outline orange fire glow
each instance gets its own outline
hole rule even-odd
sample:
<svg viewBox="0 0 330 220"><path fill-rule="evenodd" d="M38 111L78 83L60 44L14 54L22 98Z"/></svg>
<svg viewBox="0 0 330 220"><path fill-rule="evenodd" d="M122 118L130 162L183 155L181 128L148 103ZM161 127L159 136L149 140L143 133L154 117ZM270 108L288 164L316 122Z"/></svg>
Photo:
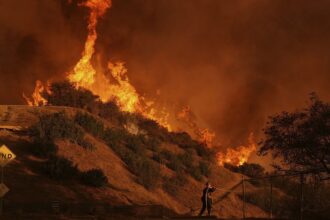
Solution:
<svg viewBox="0 0 330 220"><path fill-rule="evenodd" d="M139 113L146 117L156 121L163 126L170 130L172 129L167 121L168 115L165 111L154 110L153 102L139 95L134 86L131 84L127 75L127 70L125 67L123 62L108 63L108 70L115 81L116 82L111 82L104 72L100 71L96 71L91 62L92 57L95 51L94 47L97 37L96 26L98 18L102 16L109 7L111 7L111 0L90 0L83 4L91 10L88 25L88 36L85 44L85 48L79 61L75 66L72 72L68 73L68 79L78 87L83 87L91 91L95 94L98 95L103 102L114 100L122 111Z"/></svg>
<svg viewBox="0 0 330 220"><path fill-rule="evenodd" d="M178 120L183 122L188 125L189 128L193 130L194 133L201 142L205 144L209 147L212 147L213 141L214 143L215 133L206 128L204 129L200 128L197 123L194 115L189 106L185 106L177 115L177 118Z"/></svg>
<svg viewBox="0 0 330 220"><path fill-rule="evenodd" d="M252 153L256 151L256 146L253 133L251 133L249 137L248 144L248 146L240 146L236 149L230 148L229 147L225 153L221 152L220 151L217 155L218 164L221 166L222 166L226 163L228 163L235 166L243 165L246 161L247 162L251 154Z"/></svg>
<svg viewBox="0 0 330 220"><path fill-rule="evenodd" d="M95 52L95 44L97 37L96 27L99 18L103 16L107 9L111 7L111 0L87 0L80 5L90 8L90 12L88 22L88 34L82 54L82 56L73 69L67 75L67 79L77 87L81 87L89 90L100 97L100 100L104 102L111 101L115 101L119 108L123 111L140 114L159 123L170 131L172 130L169 121L169 111L165 108L156 106L154 102L139 94L135 88L130 82L124 62L108 62L107 70L100 70L95 68L92 64L92 59ZM214 146L215 133L205 128L200 128L197 123L196 119L189 106L187 106L176 115L177 121L185 123L192 131L198 140L210 147ZM230 163L234 165L240 165L247 161L251 153L256 150L256 146L253 141L253 136L250 137L248 146L241 146L236 149L228 149L226 153L218 153L217 156L219 165L226 163ZM28 104L32 106L38 106L47 105L47 100L41 95L44 93L50 93L49 86L45 86L38 80L31 98L26 97L23 93L23 96Z"/></svg>
<svg viewBox="0 0 330 220"><path fill-rule="evenodd" d="M46 105L48 101L41 95L45 92L49 94L50 94L49 86L49 82L44 86L42 82L39 80L36 81L36 82L34 91L30 98L28 97L23 93L23 97L26 101L29 106L41 106Z"/></svg>
<svg viewBox="0 0 330 220"><path fill-rule="evenodd" d="M91 86L95 81L94 77L95 77L96 72L91 62L92 57L95 51L94 47L97 36L96 28L97 22L99 17L103 16L106 11L111 5L111 0L88 0L84 3L80 5L85 6L90 9L90 14L88 22L88 34L83 53L81 58L75 66L73 71L68 76L69 80L79 86L85 87L87 88Z"/></svg>

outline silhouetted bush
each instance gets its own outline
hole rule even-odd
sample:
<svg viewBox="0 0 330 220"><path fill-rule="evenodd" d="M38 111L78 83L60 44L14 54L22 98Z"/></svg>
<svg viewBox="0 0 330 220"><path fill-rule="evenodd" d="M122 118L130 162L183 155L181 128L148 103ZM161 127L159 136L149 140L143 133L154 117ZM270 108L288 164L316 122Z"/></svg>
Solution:
<svg viewBox="0 0 330 220"><path fill-rule="evenodd" d="M193 161L194 163L193 158L191 154L188 150L185 153L177 155L167 150L163 150L158 154L154 154L152 158L156 161L163 164L165 163L167 167L171 169L176 172L181 172L185 171L191 175L194 178L199 181L202 180L202 176L208 176L210 172L208 163L204 161L200 162L198 166L194 166Z"/></svg>
<svg viewBox="0 0 330 220"><path fill-rule="evenodd" d="M200 161L199 164L199 169L201 173L201 175L208 177L210 174L210 167L209 163L204 161Z"/></svg>
<svg viewBox="0 0 330 220"><path fill-rule="evenodd" d="M123 145L125 141L130 135L125 129L119 129L111 128L107 128L104 132L103 140L113 149L116 151L117 146L118 147L123 147L120 145Z"/></svg>
<svg viewBox="0 0 330 220"><path fill-rule="evenodd" d="M192 167L193 163L193 159L192 154L189 150L188 152L189 149L182 154L180 154L177 156L180 161L182 164L183 165L188 169L191 167Z"/></svg>
<svg viewBox="0 0 330 220"><path fill-rule="evenodd" d="M49 158L50 159L46 162L45 169L46 173L52 178L59 180L62 180L74 178L78 176L79 172L75 164L74 166L73 163L65 158L53 156Z"/></svg>
<svg viewBox="0 0 330 220"><path fill-rule="evenodd" d="M73 162L63 157L53 156L51 156L45 164L45 170L46 174L50 176L52 178L58 180L65 180L74 179L78 180L80 179L84 184L95 187L100 187L105 186L108 184L108 180L101 169L95 169L89 170L85 172L80 172L77 167L77 166L72 163Z"/></svg>
<svg viewBox="0 0 330 220"><path fill-rule="evenodd" d="M147 188L151 189L155 187L159 184L161 178L161 174L159 172L159 165L153 161L149 159L147 155L145 155L145 150L144 137L139 135L133 135L129 133L123 129L107 129L105 132L104 138L109 147L111 147L116 153L125 163L130 171L137 176L137 181L141 184Z"/></svg>
<svg viewBox="0 0 330 220"><path fill-rule="evenodd" d="M261 177L265 175L265 170L261 165L253 163L245 163L242 165L236 166L226 163L225 162L224 167L234 172L240 173L253 178Z"/></svg>
<svg viewBox="0 0 330 220"><path fill-rule="evenodd" d="M103 122L102 122L98 120L93 116L89 114L80 112L78 112L75 117L75 122L79 124L81 126L88 132L97 137L102 137L104 133L104 127Z"/></svg>
<svg viewBox="0 0 330 220"><path fill-rule="evenodd" d="M159 183L161 179L161 175L159 171L159 165L152 161L146 157L141 157L141 155L137 155L137 154L128 149L127 150L122 158L127 165L129 170L138 177L138 182L144 186L149 189L155 188Z"/></svg>
<svg viewBox="0 0 330 220"><path fill-rule="evenodd" d="M102 187L107 185L108 183L108 178L106 177L101 169L92 169L81 173L81 179L84 184L95 187Z"/></svg>
<svg viewBox="0 0 330 220"><path fill-rule="evenodd" d="M211 162L214 161L215 157L213 156L216 155L215 149L214 151L212 148L209 148L205 145L200 143L198 144L197 144L193 146L199 156L203 158L203 159Z"/></svg>
<svg viewBox="0 0 330 220"><path fill-rule="evenodd" d="M170 142L179 146L183 148L190 148L197 144L197 142L193 140L189 134L185 132L171 132L169 136L170 138Z"/></svg>
<svg viewBox="0 0 330 220"><path fill-rule="evenodd" d="M129 135L126 140L126 146L134 152L140 155L144 155L147 148L147 147L144 142L145 142L145 138L141 135Z"/></svg>
<svg viewBox="0 0 330 220"><path fill-rule="evenodd" d="M42 115L39 117L39 121L30 128L30 133L34 138L34 145L35 143L34 151L37 155L44 156L49 156L57 152L57 148L55 142L58 140L68 140L73 143L77 144L87 149L91 149L93 148L92 144L87 141L84 137L84 133L82 129L76 125L74 121L70 118L63 112L52 113L54 114Z"/></svg>
<svg viewBox="0 0 330 220"><path fill-rule="evenodd" d="M35 130L40 139L49 140L67 139L71 141L76 143L77 141L78 140L83 138L83 132L80 128L76 126L73 120L66 116L64 112L60 112L52 114L39 116L39 120L38 123L33 127Z"/></svg>
<svg viewBox="0 0 330 220"><path fill-rule="evenodd" d="M253 163L244 163L244 164L238 167L240 173L242 173L250 177L260 177L264 176L265 172L265 170L261 165Z"/></svg>
<svg viewBox="0 0 330 220"><path fill-rule="evenodd" d="M83 139L78 139L77 144L83 147L84 149L92 151L95 150L95 146L85 138L81 138Z"/></svg>
<svg viewBox="0 0 330 220"><path fill-rule="evenodd" d="M152 189L158 186L160 182L161 179L160 169L159 165L155 163L149 159L141 159L143 160L139 163L138 170L139 182L147 188L150 189Z"/></svg>
<svg viewBox="0 0 330 220"><path fill-rule="evenodd" d="M232 171L233 172L240 173L247 176L253 178L248 181L255 186L261 186L265 183L264 182L263 180L256 179L252 179L254 178L263 177L265 174L265 170L261 165L253 163L245 163L242 165L236 166L225 162L224 167Z"/></svg>
<svg viewBox="0 0 330 220"><path fill-rule="evenodd" d="M139 127L147 132L149 136L156 138L161 141L166 141L168 138L168 133L167 129L159 125L157 122L150 119L145 118L141 116L139 117L138 118L138 125Z"/></svg>
<svg viewBox="0 0 330 220"><path fill-rule="evenodd" d="M199 166L194 167L193 165L192 167L190 167L188 171L189 173L195 180L200 181L201 181L203 177L200 169Z"/></svg>
<svg viewBox="0 0 330 220"><path fill-rule="evenodd" d="M127 117L127 113L121 112L115 102L110 101L110 102L100 104L99 106L98 113L99 116L111 122L115 125L122 125L126 123Z"/></svg>
<svg viewBox="0 0 330 220"><path fill-rule="evenodd" d="M91 112L95 112L95 108L98 108L98 103L99 97L95 95L90 91L81 87L77 88L74 85L67 81L63 81L61 82L54 82L50 85L50 89L51 93L45 93L44 95L48 101L48 104L58 106L67 106L80 108L85 109Z"/></svg>
<svg viewBox="0 0 330 220"><path fill-rule="evenodd" d="M152 155L152 159L157 162L161 164L164 164L165 162L164 158L161 157L159 153L155 153Z"/></svg>
<svg viewBox="0 0 330 220"><path fill-rule="evenodd" d="M152 137L147 137L146 140L147 141L146 144L148 149L152 150L152 151L157 153L158 151L159 153L160 149L161 141L159 139Z"/></svg>
<svg viewBox="0 0 330 220"><path fill-rule="evenodd" d="M170 195L177 196L177 193L180 187L184 187L184 186L187 182L187 178L185 173L181 172L177 172L173 177L167 178L169 177L164 178L163 184L163 188L166 192L170 194Z"/></svg>
<svg viewBox="0 0 330 220"><path fill-rule="evenodd" d="M161 157L169 161L173 159L174 157L175 159L175 155L170 151L165 149L161 151L160 154Z"/></svg>
<svg viewBox="0 0 330 220"><path fill-rule="evenodd" d="M170 151L166 150L162 150L159 154L158 158L157 157L153 157L158 159L161 161L166 164L166 166L174 171L180 171L184 169L184 166L180 160L177 156L177 155L173 153Z"/></svg>
<svg viewBox="0 0 330 220"><path fill-rule="evenodd" d="M171 157L173 158L167 162L169 163L166 163L166 166L176 172L184 170L184 167L182 163L179 159L180 158L175 157Z"/></svg>
<svg viewBox="0 0 330 220"><path fill-rule="evenodd" d="M58 150L58 148L55 143L51 140L49 140L41 139L40 137L36 137L34 140L33 144L32 153L33 153L38 156L43 157L48 157L56 154Z"/></svg>

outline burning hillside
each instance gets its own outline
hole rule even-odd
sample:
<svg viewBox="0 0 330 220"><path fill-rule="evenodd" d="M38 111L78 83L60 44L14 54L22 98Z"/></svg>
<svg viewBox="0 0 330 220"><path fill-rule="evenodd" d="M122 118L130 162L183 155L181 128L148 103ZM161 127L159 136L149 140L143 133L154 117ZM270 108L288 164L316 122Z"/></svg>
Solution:
<svg viewBox="0 0 330 220"><path fill-rule="evenodd" d="M98 37L96 29L98 21L106 12L111 6L111 0L88 0L79 5L89 8L88 26L87 27L88 33L83 52L80 59L71 71L67 72L67 80L77 88L82 88L90 91L99 97L100 101L104 103L111 101L115 102L121 111L139 114L146 118L153 120L170 131L179 129L181 123L188 128L188 132L202 143L211 148L218 144L215 140L216 136L214 132L206 128L200 128L189 105L178 112L173 112L166 106L161 106L153 100L147 98L139 94L135 87L131 83L128 77L126 68L123 62L108 62L107 68L103 69L102 68L96 69L93 65L92 60L95 53L95 43ZM242 146L234 150L230 148L226 154L218 153L219 164L222 165L223 161L236 165L240 165L248 160L250 154L256 150L255 144L251 144L247 146ZM49 81L45 84L38 80L31 98L28 98L24 93L23 95L28 105L35 106L47 105L48 101L44 94L51 94Z"/></svg>
<svg viewBox="0 0 330 220"><path fill-rule="evenodd" d="M219 165L223 166L226 163L231 164L235 166L239 166L245 164L243 163L247 162L251 154L257 150L256 144L254 138L253 133L251 133L248 139L248 145L246 146L240 146L236 148L228 148L226 152L221 152L217 153L217 158Z"/></svg>

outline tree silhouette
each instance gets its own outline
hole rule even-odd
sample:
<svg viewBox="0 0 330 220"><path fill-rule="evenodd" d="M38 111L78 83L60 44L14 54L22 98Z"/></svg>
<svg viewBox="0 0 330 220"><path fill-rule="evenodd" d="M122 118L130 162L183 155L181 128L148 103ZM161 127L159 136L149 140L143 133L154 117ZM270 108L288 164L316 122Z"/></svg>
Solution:
<svg viewBox="0 0 330 220"><path fill-rule="evenodd" d="M265 138L261 143L259 154L264 155L271 151L273 156L274 157L280 159L281 163L274 166L277 168L289 172L300 172L315 173L322 179L330 179L330 104L322 101L317 97L315 93L312 93L310 97L310 104L304 109L293 112L283 112L270 117L264 130Z"/></svg>

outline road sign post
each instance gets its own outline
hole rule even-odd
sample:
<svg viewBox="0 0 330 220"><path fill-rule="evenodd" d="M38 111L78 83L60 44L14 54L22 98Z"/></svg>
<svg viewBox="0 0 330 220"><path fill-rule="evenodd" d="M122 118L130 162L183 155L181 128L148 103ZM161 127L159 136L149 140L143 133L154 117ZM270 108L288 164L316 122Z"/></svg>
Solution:
<svg viewBox="0 0 330 220"><path fill-rule="evenodd" d="M0 215L2 215L3 211L3 197L8 193L9 189L4 183L4 167L13 160L14 160L16 156L7 146L3 145L0 148L0 160L1 174L0 193Z"/></svg>
<svg viewBox="0 0 330 220"><path fill-rule="evenodd" d="M10 162L14 159L15 159L16 156L7 146L3 145L0 148L0 166L3 167L4 167Z"/></svg>

